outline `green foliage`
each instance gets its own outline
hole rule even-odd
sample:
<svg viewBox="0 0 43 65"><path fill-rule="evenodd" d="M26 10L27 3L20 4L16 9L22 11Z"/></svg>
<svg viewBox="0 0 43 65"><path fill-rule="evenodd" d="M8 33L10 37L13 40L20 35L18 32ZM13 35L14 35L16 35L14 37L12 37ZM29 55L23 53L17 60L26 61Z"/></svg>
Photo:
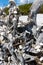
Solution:
<svg viewBox="0 0 43 65"><path fill-rule="evenodd" d="M9 12L9 8L6 7L4 10L4 11L8 16Z"/></svg>
<svg viewBox="0 0 43 65"><path fill-rule="evenodd" d="M43 13L43 4L40 8L38 13Z"/></svg>
<svg viewBox="0 0 43 65"><path fill-rule="evenodd" d="M20 12L21 14L26 15L28 14L30 10L31 4L24 4L26 5L21 5L19 6Z"/></svg>

